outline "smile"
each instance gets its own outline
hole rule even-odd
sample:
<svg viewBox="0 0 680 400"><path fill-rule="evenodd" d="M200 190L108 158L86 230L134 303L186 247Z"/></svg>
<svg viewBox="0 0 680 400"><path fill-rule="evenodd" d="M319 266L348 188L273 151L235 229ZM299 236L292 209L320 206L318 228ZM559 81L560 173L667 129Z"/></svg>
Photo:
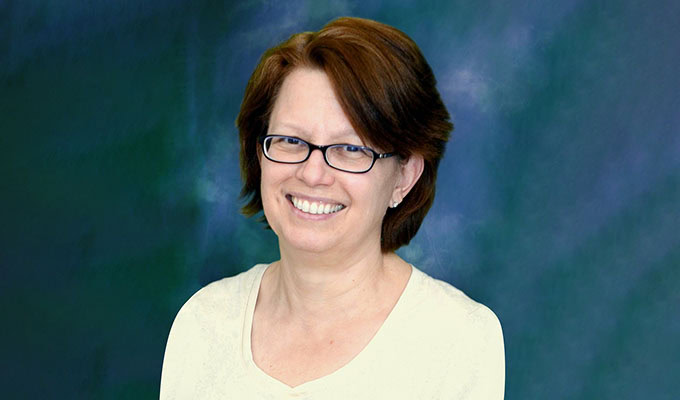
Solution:
<svg viewBox="0 0 680 400"><path fill-rule="evenodd" d="M326 214L331 214L339 211L345 208L345 206L341 204L335 204L319 202L315 201L311 201L299 199L291 195L287 195L288 200L292 203L294 207L301 211L305 213L317 215Z"/></svg>

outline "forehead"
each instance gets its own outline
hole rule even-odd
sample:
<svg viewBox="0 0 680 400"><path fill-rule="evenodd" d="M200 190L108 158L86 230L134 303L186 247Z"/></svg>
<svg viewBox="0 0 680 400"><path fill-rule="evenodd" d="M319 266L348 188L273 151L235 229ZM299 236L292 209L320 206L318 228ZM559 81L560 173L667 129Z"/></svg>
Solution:
<svg viewBox="0 0 680 400"><path fill-rule="evenodd" d="M323 70L298 68L292 71L285 79L280 89L270 116L269 127L269 133L289 134L312 140L346 140L359 138L337 99L331 83Z"/></svg>

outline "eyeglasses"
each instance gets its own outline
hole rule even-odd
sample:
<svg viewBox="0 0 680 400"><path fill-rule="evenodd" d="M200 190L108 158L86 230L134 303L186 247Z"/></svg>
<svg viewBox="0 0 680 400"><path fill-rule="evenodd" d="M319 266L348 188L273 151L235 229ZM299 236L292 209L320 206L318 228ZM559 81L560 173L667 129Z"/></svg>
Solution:
<svg viewBox="0 0 680 400"><path fill-rule="evenodd" d="M385 153L381 154L368 147L348 144L334 144L323 146L316 145L295 137L278 135L268 135L260 138L260 142L263 147L265 157L274 162L291 164L304 163L310 156L312 151L317 149L321 151L324 157L325 162L332 168L346 172L355 173L364 173L369 171L373 166L377 159L392 157L396 153Z"/></svg>

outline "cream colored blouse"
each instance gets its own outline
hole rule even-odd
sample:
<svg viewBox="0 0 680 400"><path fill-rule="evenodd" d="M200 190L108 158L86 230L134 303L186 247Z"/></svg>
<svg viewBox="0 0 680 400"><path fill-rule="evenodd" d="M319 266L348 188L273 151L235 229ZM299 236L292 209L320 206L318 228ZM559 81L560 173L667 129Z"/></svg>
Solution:
<svg viewBox="0 0 680 400"><path fill-rule="evenodd" d="M492 400L503 399L505 374L503 337L499 321L490 309L472 300L459 290L445 282L434 279L414 267L408 283L397 303L377 333L363 350L348 363L331 374L292 388L264 373L253 361L250 342L253 314L262 276L268 265L260 264L241 274L211 283L194 294L179 311L169 334L162 371L160 400L183 399L441 399Z"/></svg>

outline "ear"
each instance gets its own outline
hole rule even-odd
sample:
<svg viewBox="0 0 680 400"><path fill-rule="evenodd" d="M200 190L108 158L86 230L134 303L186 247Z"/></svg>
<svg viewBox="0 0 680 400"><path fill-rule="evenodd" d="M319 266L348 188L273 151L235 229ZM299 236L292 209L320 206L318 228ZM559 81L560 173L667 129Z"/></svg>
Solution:
<svg viewBox="0 0 680 400"><path fill-rule="evenodd" d="M399 163L400 171L400 176L392 195L392 202L400 203L406 196L417 182L422 174L424 167L424 161L422 156L417 154L413 154L406 161L402 161Z"/></svg>

